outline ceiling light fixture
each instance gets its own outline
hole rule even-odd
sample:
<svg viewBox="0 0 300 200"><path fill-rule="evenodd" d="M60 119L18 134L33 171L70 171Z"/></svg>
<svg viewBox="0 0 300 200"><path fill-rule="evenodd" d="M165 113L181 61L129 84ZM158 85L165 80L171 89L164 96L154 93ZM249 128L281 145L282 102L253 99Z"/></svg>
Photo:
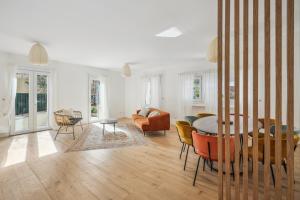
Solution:
<svg viewBox="0 0 300 200"><path fill-rule="evenodd" d="M162 32L155 35L157 37L166 37L171 38L178 37L183 34L182 33L177 27L172 27L168 29L163 31Z"/></svg>
<svg viewBox="0 0 300 200"><path fill-rule="evenodd" d="M130 77L131 75L131 70L129 64L126 63L123 67L122 72L123 77Z"/></svg>
<svg viewBox="0 0 300 200"><path fill-rule="evenodd" d="M29 60L32 65L47 65L48 63L48 55L46 49L38 42L31 47L29 54Z"/></svg>
<svg viewBox="0 0 300 200"><path fill-rule="evenodd" d="M218 59L218 37L215 37L211 42L208 48L207 58L209 62L216 63L217 63Z"/></svg>

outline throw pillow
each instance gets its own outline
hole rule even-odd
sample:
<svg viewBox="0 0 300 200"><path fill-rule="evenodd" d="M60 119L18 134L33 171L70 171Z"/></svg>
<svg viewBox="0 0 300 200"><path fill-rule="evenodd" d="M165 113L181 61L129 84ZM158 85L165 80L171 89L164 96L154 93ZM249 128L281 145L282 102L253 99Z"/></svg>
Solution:
<svg viewBox="0 0 300 200"><path fill-rule="evenodd" d="M158 111L154 111L150 112L151 113L147 116L149 117L153 117L161 115L160 114L160 112Z"/></svg>
<svg viewBox="0 0 300 200"><path fill-rule="evenodd" d="M142 108L138 114L142 116L147 117L147 116L150 111L150 109L148 108Z"/></svg>

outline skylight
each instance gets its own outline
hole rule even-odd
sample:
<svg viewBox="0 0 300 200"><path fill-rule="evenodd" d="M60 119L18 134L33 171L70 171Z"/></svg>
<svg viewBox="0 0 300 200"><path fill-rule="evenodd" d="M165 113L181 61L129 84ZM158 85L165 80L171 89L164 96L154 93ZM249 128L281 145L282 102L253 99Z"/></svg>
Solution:
<svg viewBox="0 0 300 200"><path fill-rule="evenodd" d="M166 37L170 38L174 37L178 37L183 34L182 33L177 27L172 27L168 29L163 31L162 32L155 35L157 37Z"/></svg>

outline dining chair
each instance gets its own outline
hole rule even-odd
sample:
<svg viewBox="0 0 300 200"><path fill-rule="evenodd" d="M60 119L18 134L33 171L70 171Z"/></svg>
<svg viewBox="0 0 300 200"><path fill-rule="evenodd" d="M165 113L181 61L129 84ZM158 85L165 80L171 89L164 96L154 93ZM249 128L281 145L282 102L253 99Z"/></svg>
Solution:
<svg viewBox="0 0 300 200"><path fill-rule="evenodd" d="M215 114L211 113L203 112L199 112L201 113L197 113L196 116L199 118L207 117L211 116L215 116Z"/></svg>
<svg viewBox="0 0 300 200"><path fill-rule="evenodd" d="M230 113L231 116L235 116L235 113ZM241 117L245 115L243 114L237 114Z"/></svg>
<svg viewBox="0 0 300 200"><path fill-rule="evenodd" d="M274 175L273 166L271 166L275 164L275 139L272 135L270 138L270 166L272 178L274 186L275 186L275 179ZM283 134L282 136L281 145L282 153L281 158L281 162L284 169L287 174L287 167L286 169L287 159L287 139L286 134ZM258 159L263 165L264 163L265 154L264 151L264 138L258 138ZM295 134L294 135L294 151L295 151L297 147L297 143L298 143L300 139L299 135ZM253 167L253 149L252 147L248 147L249 157L250 160L251 158L252 164Z"/></svg>
<svg viewBox="0 0 300 200"><path fill-rule="evenodd" d="M193 140L193 144L195 151L195 153L199 156L198 159L195 173L193 182L193 186L195 186L196 179L201 158L203 159L203 172L205 169L206 160L210 162L211 171L213 168L213 163L214 161L218 161L218 136L206 135L203 133L199 133L193 130L192 135ZM230 160L232 171L233 179L234 177L234 161L235 157L234 156L235 148L234 141L234 137L230 137ZM223 139L223 163L225 160L225 139Z"/></svg>
<svg viewBox="0 0 300 200"><path fill-rule="evenodd" d="M263 118L259 118L258 121L262 124L262 128L265 128L265 119ZM275 125L275 119L271 118L269 120L270 127L274 125Z"/></svg>
<svg viewBox="0 0 300 200"><path fill-rule="evenodd" d="M200 118L196 116L185 116L184 119L185 121L189 122L190 126L192 126L194 121L195 121Z"/></svg>
<svg viewBox="0 0 300 200"><path fill-rule="evenodd" d="M259 118L258 120L261 124L262 125L260 129L265 129L265 119L263 118ZM269 122L270 126L270 133L271 131L273 126L275 126L275 119L271 118L270 118ZM264 133L263 133L259 130L258 134L258 138L262 138L264 137ZM251 142L252 140L252 147L253 145L253 132L251 132L247 134L252 138Z"/></svg>
<svg viewBox="0 0 300 200"><path fill-rule="evenodd" d="M177 131L179 138L179 139L182 144L180 155L180 160L182 155L182 154L185 150L187 144L187 149L186 156L184 164L184 170L186 169L186 165L189 151L189 147L192 146L193 146L192 135L192 131L196 131L196 129L194 127L190 126L189 122L183 121L176 121L176 125Z"/></svg>

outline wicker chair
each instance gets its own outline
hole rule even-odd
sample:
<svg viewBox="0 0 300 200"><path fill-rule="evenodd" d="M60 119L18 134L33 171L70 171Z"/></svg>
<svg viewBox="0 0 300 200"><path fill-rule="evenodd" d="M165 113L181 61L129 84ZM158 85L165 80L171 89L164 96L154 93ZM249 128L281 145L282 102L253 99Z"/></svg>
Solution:
<svg viewBox="0 0 300 200"><path fill-rule="evenodd" d="M59 110L55 112L54 111L55 120L59 128L56 135L54 139L56 140L56 138L58 135L59 134L73 134L73 139L75 139L74 128L77 123L80 123L80 125L83 132L83 127L81 122L82 118L82 113L79 111L73 111L72 114L73 115L67 114L63 111L65 110ZM66 133L61 133L60 130L64 127L65 127L67 131L69 127L72 127L73 131L71 133L65 132Z"/></svg>

